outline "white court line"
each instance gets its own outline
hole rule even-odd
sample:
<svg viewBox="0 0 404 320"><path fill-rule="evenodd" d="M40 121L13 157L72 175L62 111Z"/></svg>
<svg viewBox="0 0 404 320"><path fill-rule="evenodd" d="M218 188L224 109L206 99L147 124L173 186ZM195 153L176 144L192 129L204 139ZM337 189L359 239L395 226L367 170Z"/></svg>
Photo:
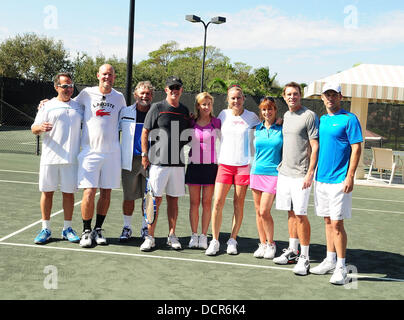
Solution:
<svg viewBox="0 0 404 320"><path fill-rule="evenodd" d="M352 197L352 199L367 200L379 201L386 202L391 202L404 203L404 201L397 200L381 199L368 198L356 197Z"/></svg>
<svg viewBox="0 0 404 320"><path fill-rule="evenodd" d="M5 240L28 229L42 222L42 220L39 220L25 227L10 234L0 239L0 242ZM50 215L52 216L49 217L53 217L62 212L63 212L63 209L60 210ZM75 206L80 203L82 202L80 201L81 202L77 202L73 205Z"/></svg>
<svg viewBox="0 0 404 320"><path fill-rule="evenodd" d="M0 169L0 172L4 172L19 173L35 174L37 175L40 173L38 172L24 171L8 170L4 169Z"/></svg>
<svg viewBox="0 0 404 320"><path fill-rule="evenodd" d="M153 255L151 254L141 254L109 251L92 249L68 248L56 247L45 245L38 245L15 243L8 243L4 242L0 244L1 245L5 245L21 247L27 247L39 249L61 250L79 252L89 253L96 254L102 254L134 257L147 258L188 262L201 263L223 265L252 268L269 269L285 271L293 271L293 268L280 267L249 264L219 261L196 259L173 257ZM387 278L374 276L361 275L350 273L347 277L356 278L368 278L381 280L388 281L400 282L404 282L404 279Z"/></svg>
<svg viewBox="0 0 404 320"><path fill-rule="evenodd" d="M352 208L352 210L363 211L371 212L386 213L391 213L404 215L404 212L396 211L388 211L380 209L375 209L357 208ZM382 199L375 199L357 198L360 199L372 200L376 200L385 201ZM249 199L245 199L245 202L254 202L254 200ZM233 200L233 198L227 197L226 200ZM314 205L312 204L307 205L310 207L314 207ZM403 201L394 201L396 202L401 202ZM393 201L395 200L386 200L389 201ZM188 196L189 198L189 195L185 195Z"/></svg>
<svg viewBox="0 0 404 320"><path fill-rule="evenodd" d="M42 223L42 220L39 220L27 226L12 233L0 239L0 243L1 242L9 238L26 230L38 224ZM49 217L53 217L63 212L63 209L60 210L50 215L52 216ZM74 202L74 207L82 202L82 200L75 203ZM100 194L97 191L96 196Z"/></svg>
<svg viewBox="0 0 404 320"><path fill-rule="evenodd" d="M36 143L34 142L21 142L18 144L25 145L36 146Z"/></svg>
<svg viewBox="0 0 404 320"><path fill-rule="evenodd" d="M180 258L159 256L141 254L127 253L114 252L99 250L78 249L72 248L64 248L48 246L44 246L24 244L1 242L11 237L28 229L37 224L41 223L41 220L38 221L29 225L6 236L0 239L0 244L5 245L25 247L38 248L48 249L63 250L80 252L93 253L128 256L141 257L162 259L171 260L205 263L237 266L255 268L271 269L280 270L292 271L294 268L286 268L271 266L265 266L249 264L245 264L226 262L195 259ZM354 278L370 278L382 280L387 281L393 281L404 282L404 279L385 278L370 276L362 275L350 274L347 276ZM64 210L60 210L52 214L51 217L55 216ZM74 204L75 207L83 201L79 201ZM397 213L404 214L404 213L400 212L389 212L392 213ZM13 181L16 183L22 183L24 182ZM228 200L234 200L231 198L225 198ZM359 210L368 210L366 209L356 209ZM369 210L372 211L380 211L378 210ZM253 202L253 200L246 200ZM95 195L99 195L99 191L98 193ZM117 189L121 191L121 189Z"/></svg>
<svg viewBox="0 0 404 320"><path fill-rule="evenodd" d="M184 258L173 257L153 255L131 253L110 251L89 249L72 248L68 248L56 247L45 245L34 245L28 244L14 243L2 242L1 245L6 245L23 247L27 247L43 249L48 249L63 250L88 253L126 256L138 257L159 259L168 260L182 261L189 262L195 262L213 264L227 265L236 266L257 268L268 269L273 269L287 271L292 271L294 268L289 268L270 266L247 264L219 261Z"/></svg>
<svg viewBox="0 0 404 320"><path fill-rule="evenodd" d="M39 220L13 233L2 238L0 238L0 242L5 240L34 226L42 222ZM370 212L387 213L400 214L400 215L404 214L404 212L394 211L377 210L373 209L352 208L352 210L365 211ZM29 184L37 184L39 183L26 182L16 181L0 180L0 182L14 183ZM63 210L59 210L59 211L51 215L51 217L52 217L62 212L63 212ZM74 206L75 206L81 203L83 201L79 201L74 204ZM253 202L253 200L247 199L244 201ZM233 200L233 198L231 198L227 197L226 200ZM314 205L309 204L310 207L314 207ZM118 189L116 190L122 191L122 189ZM96 195L96 196L99 195L99 191ZM189 195L188 194L184 195L189 197Z"/></svg>
<svg viewBox="0 0 404 320"><path fill-rule="evenodd" d="M356 197L352 197L352 199L365 200L369 201L374 201L391 202L404 203L404 201L396 200L382 199L370 198ZM39 172L24 171L20 171L10 170L0 169L0 172L22 173L33 174L39 174ZM20 183L24 183L31 184L33 183L26 182L14 181L4 180L0 180L0 182ZM397 213L404 214L403 212L398 212L390 211L387 213ZM253 202L254 200L249 199L245 199L245 201L249 202ZM368 209L352 208L354 210L367 210ZM227 197L226 200L233 200L233 198ZM122 191L122 188L118 189L113 189L115 190ZM369 210L370 211L378 211L380 210L375 210L369 209ZM189 197L189 193L184 195ZM309 205L312 206L314 205Z"/></svg>
<svg viewBox="0 0 404 320"><path fill-rule="evenodd" d="M0 182L9 183L24 184L38 185L37 181L36 183L34 182L26 182L18 181L4 180L0 180Z"/></svg>

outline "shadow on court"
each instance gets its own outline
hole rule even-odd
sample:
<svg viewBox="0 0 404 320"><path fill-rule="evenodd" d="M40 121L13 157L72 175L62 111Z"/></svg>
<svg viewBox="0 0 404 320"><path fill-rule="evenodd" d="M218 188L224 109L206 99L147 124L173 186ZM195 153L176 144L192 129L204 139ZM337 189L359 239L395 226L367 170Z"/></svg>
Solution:
<svg viewBox="0 0 404 320"><path fill-rule="evenodd" d="M383 251L376 251L361 249L353 249L347 248L346 261L347 264L356 268L358 275L365 274L380 274L387 280L372 278L358 278L358 281L393 281L386 278L391 278L404 280L404 257L400 254ZM310 258L311 264L321 263L326 254L326 246L318 244L310 244Z"/></svg>
<svg viewBox="0 0 404 320"><path fill-rule="evenodd" d="M347 265L352 266L357 270L358 275L365 274L379 274L387 280L368 277L358 278L358 281L395 281L387 279L400 279L404 280L404 257L400 254L383 251L376 251L360 249L351 249L347 248ZM182 246L182 250L174 250L166 244L167 237L155 237L156 246L149 252L168 251L185 252L189 254L194 253L200 255L202 249L189 249L188 244L190 240L190 236L186 237L178 237ZM238 255L243 254L253 254L258 247L258 238L242 237L237 237L238 247ZM310 260L313 267L322 262L326 254L326 245L313 243L310 246ZM118 238L108 238L108 245L135 247L139 248L143 242L142 238L134 236L127 242L120 242ZM227 242L231 234L222 232L219 236L220 246L220 250L216 256L226 255ZM288 245L288 241L275 240L277 248L276 256L280 255L283 249L287 249ZM212 235L208 233L208 242L212 239Z"/></svg>
<svg viewBox="0 0 404 320"><path fill-rule="evenodd" d="M349 259L348 263L355 266L358 271L358 274L370 274L375 273L384 275L384 278L391 278L404 280L404 259L403 255L398 254L384 251L375 251L359 249L347 249L347 256ZM367 278L360 278L359 281L393 281L388 279L384 280L383 279Z"/></svg>

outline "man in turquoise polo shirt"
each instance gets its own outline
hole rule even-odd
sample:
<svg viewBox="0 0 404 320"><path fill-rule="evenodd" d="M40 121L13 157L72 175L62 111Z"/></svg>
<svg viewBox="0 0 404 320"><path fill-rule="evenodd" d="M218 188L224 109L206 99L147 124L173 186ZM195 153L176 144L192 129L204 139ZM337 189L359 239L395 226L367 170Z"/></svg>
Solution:
<svg viewBox="0 0 404 320"><path fill-rule="evenodd" d="M318 216L324 217L327 248L327 256L320 265L310 270L314 274L324 274L334 271L330 283L341 285L347 283L347 270L345 264L347 241L347 236L344 226L344 219L351 218L352 200L352 192L354 185L354 178L361 153L361 143L363 139L360 123L355 115L341 108L342 93L340 84L326 83L323 88L321 97L328 112L320 118L319 133L319 147L318 164L314 188L315 209Z"/></svg>

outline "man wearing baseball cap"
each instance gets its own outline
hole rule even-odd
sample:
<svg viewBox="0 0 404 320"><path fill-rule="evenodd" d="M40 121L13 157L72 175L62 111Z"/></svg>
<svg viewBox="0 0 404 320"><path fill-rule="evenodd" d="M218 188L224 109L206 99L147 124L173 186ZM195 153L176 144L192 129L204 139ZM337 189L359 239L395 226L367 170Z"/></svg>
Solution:
<svg viewBox="0 0 404 320"><path fill-rule="evenodd" d="M178 197L185 195L185 167L183 151L184 145L188 142L181 138L181 133L189 127L189 109L179 101L183 91L183 84L181 79L174 76L167 77L165 91L167 96L165 100L153 104L146 116L144 123L141 140L142 154L142 164L145 169L150 165L149 174L149 181L156 198L157 215L153 224L148 226L148 234L140 248L141 251L149 251L155 246L154 231L157 223L157 219L164 191L166 193L168 221L169 227L169 232L167 240L167 244L175 250L181 249L181 244L175 234L176 223L178 214Z"/></svg>
<svg viewBox="0 0 404 320"><path fill-rule="evenodd" d="M338 285L342 285L348 282L345 262L347 242L347 236L344 226L344 219L351 218L352 200L352 192L354 185L354 178L361 153L361 144L363 140L362 132L359 120L354 114L346 111L341 106L342 94L340 85L336 83L326 83L323 87L321 98L326 108L327 113L320 118L319 133L319 148L318 163L314 187L315 210L317 215L324 218L327 247L327 255L321 264L310 270L312 274L324 274L333 272L330 283Z"/></svg>

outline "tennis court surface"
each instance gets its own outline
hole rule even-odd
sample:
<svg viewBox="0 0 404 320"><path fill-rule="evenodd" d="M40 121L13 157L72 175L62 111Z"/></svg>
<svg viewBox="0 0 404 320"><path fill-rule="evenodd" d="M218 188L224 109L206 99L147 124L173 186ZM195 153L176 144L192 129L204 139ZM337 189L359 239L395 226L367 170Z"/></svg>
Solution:
<svg viewBox="0 0 404 320"><path fill-rule="evenodd" d="M232 189L225 207L220 239L221 245L220 255L214 257L205 256L204 251L186 248L190 238L189 213L189 196L181 197L177 229L176 233L184 249L176 252L165 245L168 227L164 199L156 230L156 249L148 254L140 251L140 201L135 202L134 236L130 242L121 245L118 239L122 229L122 190L113 190L110 209L104 224L108 245L84 249L79 246L60 239L63 220L60 193L55 193L51 222L53 240L45 245L34 245L33 240L41 227L40 220L38 181L39 157L32 155L0 153L1 218L0 237L0 300L48 299L63 300L236 300L402 300L404 296L403 226L404 222L404 189L356 186L353 195L353 217L345 223L348 236L347 263L352 271L350 283L345 286L334 286L329 283L330 275L310 275L302 277L296 276L292 271L293 266L279 266L268 260L254 258L253 253L258 243L252 194L249 190L246 198L244 219L238 239L240 253L236 256L230 256L225 253L226 243L230 234L232 210ZM312 231L310 253L311 267L315 266L321 262L326 252L323 220L315 216L311 198L309 213ZM288 237L286 213L273 209L277 255L287 246ZM82 227L80 209L81 192L77 192L73 222L74 229L81 233Z"/></svg>

